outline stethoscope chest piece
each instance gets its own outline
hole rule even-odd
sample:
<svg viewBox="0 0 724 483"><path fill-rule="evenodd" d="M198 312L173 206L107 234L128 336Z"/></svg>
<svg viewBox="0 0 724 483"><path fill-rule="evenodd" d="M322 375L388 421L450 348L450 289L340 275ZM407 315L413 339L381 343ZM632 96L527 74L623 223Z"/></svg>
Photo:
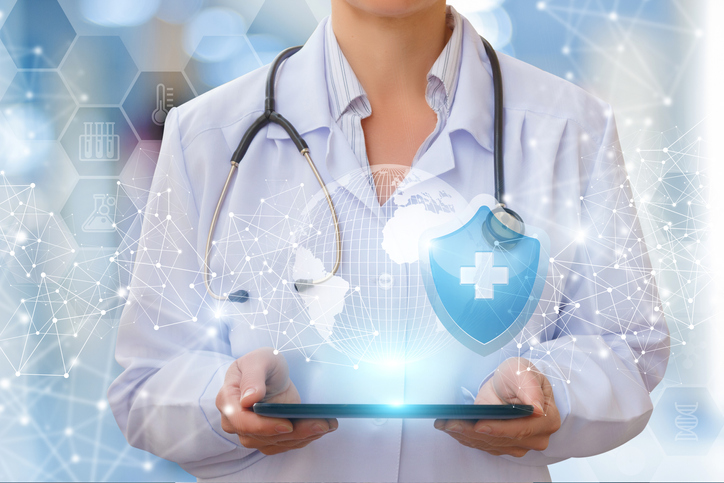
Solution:
<svg viewBox="0 0 724 483"><path fill-rule="evenodd" d="M521 217L513 210L499 204L489 213L482 227L482 233L487 242L494 246L505 249L514 247L525 234L525 225Z"/></svg>

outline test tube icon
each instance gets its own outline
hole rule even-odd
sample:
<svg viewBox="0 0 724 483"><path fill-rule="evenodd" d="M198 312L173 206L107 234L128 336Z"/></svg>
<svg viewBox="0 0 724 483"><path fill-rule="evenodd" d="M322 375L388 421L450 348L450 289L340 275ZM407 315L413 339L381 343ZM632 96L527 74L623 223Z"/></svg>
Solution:
<svg viewBox="0 0 724 483"><path fill-rule="evenodd" d="M115 132L115 122L84 122L84 132L79 138L79 159L82 161L119 161L119 156L120 138Z"/></svg>

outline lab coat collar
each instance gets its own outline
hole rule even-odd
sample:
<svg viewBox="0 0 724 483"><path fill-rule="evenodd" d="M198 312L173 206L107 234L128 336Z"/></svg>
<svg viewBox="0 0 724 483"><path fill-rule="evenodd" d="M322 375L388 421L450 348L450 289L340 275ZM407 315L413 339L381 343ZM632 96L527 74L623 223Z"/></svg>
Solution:
<svg viewBox="0 0 724 483"><path fill-rule="evenodd" d="M466 18L461 16L463 29L462 59L460 65L460 72L457 89L446 131L452 133L458 130L463 130L471 134L478 144L489 151L493 151L494 94L493 87L492 69L484 47L476 30Z"/></svg>
<svg viewBox="0 0 724 483"><path fill-rule="evenodd" d="M290 120L301 134L307 133L322 127L331 128L332 118L329 108L329 100L326 86L324 54L324 33L329 17L323 19L300 51L288 59L281 68L277 80L276 99L277 110ZM461 15L463 32L462 58L455 97L445 131L449 133L459 130L469 132L480 145L489 151L493 152L493 114L494 102L492 72L488 57L476 30L466 18ZM267 139L285 139L289 137L280 126L272 124L267 131Z"/></svg>
<svg viewBox="0 0 724 483"><path fill-rule="evenodd" d="M292 123L299 133L303 135L316 129L324 127L329 128L332 121L329 109L329 102L326 86L324 52L324 34L327 18L322 20L304 45L302 49L285 61L279 69L276 82L276 110ZM279 126L275 124L270 124L267 130L267 139L289 139L288 134Z"/></svg>

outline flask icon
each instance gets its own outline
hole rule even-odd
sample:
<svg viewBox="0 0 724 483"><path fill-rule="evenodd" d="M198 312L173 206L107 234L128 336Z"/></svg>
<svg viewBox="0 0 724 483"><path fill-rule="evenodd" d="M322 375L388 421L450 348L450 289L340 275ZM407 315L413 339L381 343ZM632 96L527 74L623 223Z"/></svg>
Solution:
<svg viewBox="0 0 724 483"><path fill-rule="evenodd" d="M156 106L151 116L152 122L158 126L163 126L165 122L169 110L174 107L174 91L173 87L166 87L164 83L159 83L156 87Z"/></svg>
<svg viewBox="0 0 724 483"><path fill-rule="evenodd" d="M116 198L105 194L94 194L94 208L92 213L85 221L82 226L82 231L88 233L92 233L115 232L115 227L113 221L110 215L111 207L115 206L116 202Z"/></svg>
<svg viewBox="0 0 724 483"><path fill-rule="evenodd" d="M115 122L84 122L84 133L79 136L79 159L82 161L119 161L119 136L115 134Z"/></svg>
<svg viewBox="0 0 724 483"><path fill-rule="evenodd" d="M698 419L694 414L698 408L698 403L690 404L683 404L675 403L675 409L680 414L675 417L674 424L679 431L675 436L675 441L698 441L698 435L693 431L698 425Z"/></svg>

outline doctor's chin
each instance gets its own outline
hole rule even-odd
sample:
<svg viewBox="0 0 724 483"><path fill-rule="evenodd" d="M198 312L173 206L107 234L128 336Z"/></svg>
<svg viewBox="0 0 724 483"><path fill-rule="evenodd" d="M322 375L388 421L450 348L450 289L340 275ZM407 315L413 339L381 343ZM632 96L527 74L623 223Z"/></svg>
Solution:
<svg viewBox="0 0 724 483"><path fill-rule="evenodd" d="M716 80L724 71L724 5L717 0L597 2L558 0L126 0L0 0L0 422L0 481L476 482L605 481L714 481L724 479L724 435L724 364L718 354L724 262L714 245L724 207L722 162L707 147L721 135L724 95Z"/></svg>

